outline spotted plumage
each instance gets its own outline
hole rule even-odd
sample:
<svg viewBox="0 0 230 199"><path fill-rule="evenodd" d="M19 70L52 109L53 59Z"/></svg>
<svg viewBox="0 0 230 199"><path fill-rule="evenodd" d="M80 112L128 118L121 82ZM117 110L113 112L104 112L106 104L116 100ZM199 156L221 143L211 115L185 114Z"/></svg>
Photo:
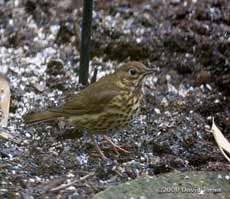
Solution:
<svg viewBox="0 0 230 199"><path fill-rule="evenodd" d="M105 134L110 132L114 132L128 125L128 124L139 111L141 102L143 98L142 87L144 78L154 70L148 68L139 62L130 62L120 67L117 71L112 74L106 76L97 81L78 93L62 106L58 108L51 109L45 112L33 114L29 114L24 117L26 123L33 123L57 119L66 121L77 128L84 129L90 134Z"/></svg>

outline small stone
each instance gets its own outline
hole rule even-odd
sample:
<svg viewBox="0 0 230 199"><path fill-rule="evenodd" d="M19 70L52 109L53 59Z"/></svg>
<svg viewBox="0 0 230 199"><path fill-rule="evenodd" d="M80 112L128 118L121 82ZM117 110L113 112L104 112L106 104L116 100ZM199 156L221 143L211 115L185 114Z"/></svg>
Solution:
<svg viewBox="0 0 230 199"><path fill-rule="evenodd" d="M68 173L67 176L68 178L72 178L76 176L72 173Z"/></svg>
<svg viewBox="0 0 230 199"><path fill-rule="evenodd" d="M208 90L212 91L212 88L210 84L206 84L206 86L208 89Z"/></svg>
<svg viewBox="0 0 230 199"><path fill-rule="evenodd" d="M145 161L145 157L142 156L140 159L142 163L143 162Z"/></svg>
<svg viewBox="0 0 230 199"><path fill-rule="evenodd" d="M203 84L205 84L209 82L210 82L211 77L211 73L208 71L203 71L205 70L201 71L197 74L196 78L195 83L199 86Z"/></svg>
<svg viewBox="0 0 230 199"><path fill-rule="evenodd" d="M76 188L73 186L69 186L71 187L67 187L66 190L71 191L76 191Z"/></svg>
<svg viewBox="0 0 230 199"><path fill-rule="evenodd" d="M213 102L216 104L220 103L220 101L221 100L217 99Z"/></svg>
<svg viewBox="0 0 230 199"><path fill-rule="evenodd" d="M1 188L0 191L1 192L8 192L8 189Z"/></svg>
<svg viewBox="0 0 230 199"><path fill-rule="evenodd" d="M31 138L31 134L27 133L24 135L28 138Z"/></svg>
<svg viewBox="0 0 230 199"><path fill-rule="evenodd" d="M29 180L30 183L35 183L35 179L31 178Z"/></svg>
<svg viewBox="0 0 230 199"><path fill-rule="evenodd" d="M156 114L160 114L162 112L157 108L154 109L154 110Z"/></svg>

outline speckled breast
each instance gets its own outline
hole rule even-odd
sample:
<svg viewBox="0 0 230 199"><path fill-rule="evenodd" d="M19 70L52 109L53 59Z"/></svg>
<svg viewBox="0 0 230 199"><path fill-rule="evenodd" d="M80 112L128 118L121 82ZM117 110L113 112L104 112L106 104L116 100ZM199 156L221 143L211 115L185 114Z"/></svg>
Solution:
<svg viewBox="0 0 230 199"><path fill-rule="evenodd" d="M125 128L134 117L139 113L140 109L141 102L143 98L143 97L142 93L136 94L138 93L126 92L128 93L123 93L115 98L111 104L106 108L108 110L100 117L102 118L98 119L97 127L94 131L105 133L113 132L120 129Z"/></svg>
<svg viewBox="0 0 230 199"><path fill-rule="evenodd" d="M73 125L79 128L87 130L87 132L92 133L103 133L101 134L107 133L114 132L120 129L125 128L128 124L138 113L140 109L140 105L143 98L143 96L141 92L137 93L138 92L128 92L126 91L117 96L108 104L106 106L102 112L93 114L86 114L79 116L74 116L68 119L69 122Z"/></svg>

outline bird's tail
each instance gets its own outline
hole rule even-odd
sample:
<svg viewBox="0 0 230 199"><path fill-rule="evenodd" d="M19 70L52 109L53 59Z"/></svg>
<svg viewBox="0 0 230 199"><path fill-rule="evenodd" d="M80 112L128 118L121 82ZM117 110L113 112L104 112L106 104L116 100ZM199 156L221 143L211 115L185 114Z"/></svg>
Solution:
<svg viewBox="0 0 230 199"><path fill-rule="evenodd" d="M57 112L47 111L46 112L36 113L30 114L26 114L23 118L26 124L39 123L41 122L53 120L62 116L61 114Z"/></svg>

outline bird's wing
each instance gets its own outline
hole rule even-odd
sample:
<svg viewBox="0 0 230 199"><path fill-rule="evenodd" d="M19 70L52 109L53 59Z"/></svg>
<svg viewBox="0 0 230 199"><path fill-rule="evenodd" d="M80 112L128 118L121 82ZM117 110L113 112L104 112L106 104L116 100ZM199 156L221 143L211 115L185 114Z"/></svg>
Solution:
<svg viewBox="0 0 230 199"><path fill-rule="evenodd" d="M99 113L103 111L107 106L112 99L120 93L118 89L115 87L107 84L103 84L99 83L101 84L93 84L88 87L72 97L70 100L61 107L51 111L62 113L64 117L65 116L72 115L77 115L88 114Z"/></svg>
<svg viewBox="0 0 230 199"><path fill-rule="evenodd" d="M98 93L95 93L97 94L92 93L86 97L84 96L79 95L74 96L71 100L62 106L59 110L59 111L73 115L89 114L89 113L93 114L94 113L98 113L103 111L108 103L116 96L118 95L118 92L116 91L102 91Z"/></svg>

